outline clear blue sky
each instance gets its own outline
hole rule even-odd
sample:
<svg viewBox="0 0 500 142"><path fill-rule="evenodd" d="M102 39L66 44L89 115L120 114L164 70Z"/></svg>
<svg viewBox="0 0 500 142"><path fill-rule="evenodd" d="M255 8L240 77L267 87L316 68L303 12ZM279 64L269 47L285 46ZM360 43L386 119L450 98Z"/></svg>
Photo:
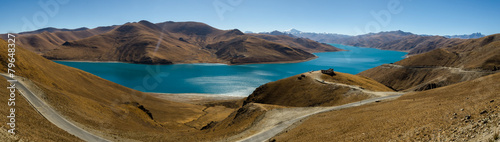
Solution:
<svg viewBox="0 0 500 142"><path fill-rule="evenodd" d="M143 20L147 20L154 23L168 21L194 21L203 22L220 29L232 29L236 28L242 31L260 32L264 31L296 29L308 32L322 32L354 35L370 32L401 30L421 34L443 35L468 34L475 32L480 32L487 35L496 33L500 33L500 1L494 0L379 0L249 0L140 0L58 0L35 0L11 0L2 2L0 8L3 12L0 16L1 21L0 33L13 32L20 32L24 29L51 27L72 29L82 27L94 28L98 26L116 25ZM382 16L382 22L378 22L376 17L371 14L372 12L389 14L391 18L388 21L386 16ZM54 5L49 5L49 12L45 11L43 7L39 2L48 3L56 3L58 8L54 13ZM396 8L388 8L389 4L394 4ZM393 3L399 1L399 5ZM223 12L217 13L217 9Z"/></svg>

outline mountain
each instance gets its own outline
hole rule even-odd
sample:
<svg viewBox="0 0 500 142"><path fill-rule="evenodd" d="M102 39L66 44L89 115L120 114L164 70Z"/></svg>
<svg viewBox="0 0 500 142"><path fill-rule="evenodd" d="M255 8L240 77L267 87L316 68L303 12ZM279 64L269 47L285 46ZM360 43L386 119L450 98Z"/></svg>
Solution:
<svg viewBox="0 0 500 142"><path fill-rule="evenodd" d="M16 44L20 45L27 49L35 52L36 53L42 54L55 49L59 46L63 44L64 42L69 41L81 39L108 32L112 30L118 26L109 26L107 27L99 27L92 29L85 28L81 28L70 30L71 29L66 29L46 28L34 31L20 33L16 35L16 40L17 38ZM0 38L7 39L7 34L0 34Z"/></svg>
<svg viewBox="0 0 500 142"><path fill-rule="evenodd" d="M186 135L202 138L206 133L199 130L198 126L203 126L212 121L220 121L229 115L235 109L229 102L217 102L222 104L202 104L198 105L161 99L148 94L125 87L80 70L53 62L42 57L17 45L15 52L15 75L21 77L16 80L24 82L29 89L66 119L94 134L112 141L193 141L193 137L186 137ZM4 141L80 141L79 139L54 125L38 113L21 95L17 93L16 102L16 135L12 137L6 135L8 140L2 139ZM0 72L7 73L7 61L9 57L7 53L7 42L0 38L0 65ZM7 105L1 105L0 115L9 116ZM2 123L0 138L4 138L4 130L9 127L6 123ZM0 96L8 98L8 89L2 89ZM8 82L3 79L0 84L7 86Z"/></svg>
<svg viewBox="0 0 500 142"><path fill-rule="evenodd" d="M475 33L468 35L447 35L443 36L423 35L419 35L408 32L400 31L402 30L375 33L371 33L362 35L354 36L338 34L326 33L302 32L298 30L294 29L290 29L282 32L277 31L269 32L263 32L260 34L277 35L287 35L291 37L300 37L309 39L323 43L329 43L342 44L346 45L355 46L375 48L386 50L392 50L408 52L408 55L413 55L427 52L437 48L446 47L457 45L464 41L464 39L471 39L480 38L486 36L479 33Z"/></svg>
<svg viewBox="0 0 500 142"><path fill-rule="evenodd" d="M259 38L258 36L247 35L236 29L232 30L223 30L217 29L203 23L193 22L171 22L171 21L155 24L145 20L128 24L90 29L81 28L73 30L49 28L23 33L18 36L18 44L30 50L38 53L49 59L60 60L101 61L117 61L134 63L151 64L197 63L215 63L238 64L272 62L294 62L316 58L310 51L318 52L333 51L340 51L342 50L327 44L320 44L311 40L297 40L286 37L287 39L271 41ZM277 40L284 36L276 36ZM5 38L5 34L1 37Z"/></svg>
<svg viewBox="0 0 500 142"><path fill-rule="evenodd" d="M32 31L18 33L21 34L37 34L45 32L49 32L51 33L61 31L78 31L87 30L89 29L85 27L74 29L60 29L52 27L47 27L49 28L43 28L38 30Z"/></svg>
<svg viewBox="0 0 500 142"><path fill-rule="evenodd" d="M278 43L306 51L312 53L323 52L327 52L344 51L341 49L335 48L331 48L331 45L330 45L323 43L316 42L312 40L305 38L300 38L292 37L289 35L283 34L279 34L276 30L275 35L263 34L248 34L248 35L256 37L270 41Z"/></svg>
<svg viewBox="0 0 500 142"><path fill-rule="evenodd" d="M253 103L298 107L325 106L333 106L361 100L372 97L374 96L368 93L356 91L349 87L344 86L332 87L336 85L330 85L323 83L317 80L323 80L327 82L332 82L349 85L359 86L359 87L373 91L392 91L392 90L381 84L371 79L356 75L352 75L344 73L336 72L336 75L332 76L320 73L318 70L314 72L310 72L297 75L287 78L265 84L259 87L246 99L244 104Z"/></svg>
<svg viewBox="0 0 500 142"><path fill-rule="evenodd" d="M445 37L439 36L427 36L417 35L412 33L400 31L391 31L387 32L371 33L363 35L353 36L334 34L307 33L294 34L294 36L308 38L320 42L341 44L353 46L366 47L381 49L386 50L392 50L408 52L409 55L413 55L423 53L437 48L451 46L459 44L465 40L461 39L450 39Z"/></svg>
<svg viewBox="0 0 500 142"><path fill-rule="evenodd" d="M462 35L444 35L443 37L449 38L453 38L468 39L472 39L481 38L485 36L486 35L484 35L479 32L475 33L473 33L469 35L466 34Z"/></svg>
<svg viewBox="0 0 500 142"><path fill-rule="evenodd" d="M285 31L282 31L285 33L294 35L302 33L302 32L296 29L293 28Z"/></svg>
<svg viewBox="0 0 500 142"><path fill-rule="evenodd" d="M277 31L278 30L273 30L275 31L267 32L260 32L259 34L274 35L283 35L292 37L296 37L294 35L289 33Z"/></svg>
<svg viewBox="0 0 500 142"><path fill-rule="evenodd" d="M375 79L377 81L396 90L427 90L473 79L498 72L500 69L500 34L496 34L481 38L465 40L461 44L437 49L421 54L409 57L393 64L388 64L376 67L359 73L360 75Z"/></svg>
<svg viewBox="0 0 500 142"><path fill-rule="evenodd" d="M394 100L374 103L357 107L347 108L340 110L326 112L309 117L296 124L291 128L286 130L270 139L270 141L288 141L293 142L316 141L322 141L326 140L333 141L493 141L498 140L499 133L500 113L500 95L497 94L500 92L500 73L495 74L448 86L421 92L408 93Z"/></svg>

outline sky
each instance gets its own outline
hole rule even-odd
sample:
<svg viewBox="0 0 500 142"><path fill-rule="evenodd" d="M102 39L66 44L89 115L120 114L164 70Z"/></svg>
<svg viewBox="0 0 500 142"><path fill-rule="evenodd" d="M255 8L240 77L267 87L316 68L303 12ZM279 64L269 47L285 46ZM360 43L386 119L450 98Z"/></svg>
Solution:
<svg viewBox="0 0 500 142"><path fill-rule="evenodd" d="M417 34L444 35L468 34L480 32L486 35L500 33L500 1L496 0L408 0L146 0L25 0L21 1L10 0L2 2L0 8L3 12L0 16L0 33L29 31L49 27L73 29L83 27L94 28L100 26L120 25L129 22L137 22L141 20L145 20L155 23L169 21L181 22L186 21L193 21L202 22L217 28L226 30L231 29L238 29L242 31L262 32L277 30L282 31L294 28L304 32L334 33L352 35L356 35L374 32L400 30Z"/></svg>

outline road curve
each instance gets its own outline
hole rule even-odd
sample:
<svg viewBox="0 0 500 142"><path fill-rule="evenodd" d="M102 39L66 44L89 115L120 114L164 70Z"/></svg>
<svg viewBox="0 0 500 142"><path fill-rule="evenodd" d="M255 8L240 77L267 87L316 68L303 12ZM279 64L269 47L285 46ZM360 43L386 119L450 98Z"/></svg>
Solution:
<svg viewBox="0 0 500 142"><path fill-rule="evenodd" d="M94 142L107 142L109 141L105 139L90 133L90 132L86 131L70 122L63 117L42 100L35 95L21 83L17 81L15 83L16 90L17 89L35 109L37 111L49 121L58 127L75 136L85 141ZM1 75L7 79L8 80L16 80L2 73Z"/></svg>
<svg viewBox="0 0 500 142"><path fill-rule="evenodd" d="M380 97L368 99L343 105L330 107L326 107L326 109L323 109L319 111L315 111L296 118L291 120L280 123L271 128L261 131L258 133L243 139L242 139L237 142L262 142L267 140L273 137L287 128L293 124L303 119L316 114L330 111L343 109L353 107L359 106L383 100L392 99L398 98L399 97L405 93L401 93L395 95Z"/></svg>

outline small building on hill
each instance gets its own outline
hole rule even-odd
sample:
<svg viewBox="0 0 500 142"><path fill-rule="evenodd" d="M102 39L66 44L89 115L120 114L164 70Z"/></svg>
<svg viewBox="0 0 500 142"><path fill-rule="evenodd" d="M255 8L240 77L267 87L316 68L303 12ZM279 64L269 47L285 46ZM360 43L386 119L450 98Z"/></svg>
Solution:
<svg viewBox="0 0 500 142"><path fill-rule="evenodd" d="M332 76L337 75L333 72L335 71L331 68L327 70L321 70L321 73L326 74Z"/></svg>

